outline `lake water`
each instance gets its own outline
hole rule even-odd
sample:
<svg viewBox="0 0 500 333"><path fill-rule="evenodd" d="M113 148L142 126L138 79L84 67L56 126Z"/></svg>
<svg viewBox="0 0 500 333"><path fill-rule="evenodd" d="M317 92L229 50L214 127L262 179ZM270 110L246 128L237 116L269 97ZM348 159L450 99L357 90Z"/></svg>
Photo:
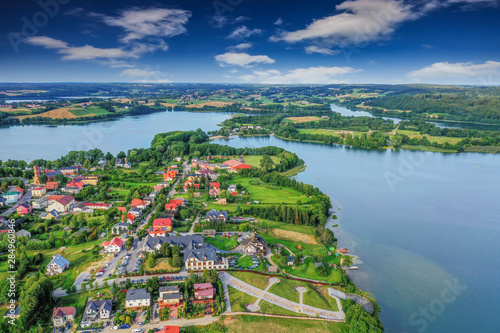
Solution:
<svg viewBox="0 0 500 333"><path fill-rule="evenodd" d="M356 263L361 269L350 275L362 289L373 294L382 308L381 317L388 332L497 332L500 325L500 310L498 280L500 276L500 261L498 241L500 234L500 156L473 153L465 154L447 154L412 151L373 151L334 146L285 141L272 137L256 137L215 141L237 147L256 147L275 145L297 153L307 164L306 170L298 175L297 179L317 186L332 198L340 227L334 229L340 246L348 248L361 259ZM27 126L0 128L0 159L55 159L71 150L97 148L114 153L136 147L148 147L155 133L200 128L206 131L216 129L216 125L229 116L218 113L165 112L136 117L126 117L111 122L95 123L79 126Z"/></svg>

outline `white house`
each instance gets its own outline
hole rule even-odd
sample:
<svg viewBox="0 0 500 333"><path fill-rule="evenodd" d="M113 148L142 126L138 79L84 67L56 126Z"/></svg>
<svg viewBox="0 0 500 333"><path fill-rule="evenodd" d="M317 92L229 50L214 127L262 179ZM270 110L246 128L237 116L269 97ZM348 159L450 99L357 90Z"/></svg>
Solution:
<svg viewBox="0 0 500 333"><path fill-rule="evenodd" d="M145 307L143 306L149 307L151 303L151 294L144 289L130 289L127 291L125 308L140 308Z"/></svg>
<svg viewBox="0 0 500 333"><path fill-rule="evenodd" d="M120 252L123 246L123 240L118 237L114 237L110 242L103 242L103 246L106 252L109 253L116 253Z"/></svg>

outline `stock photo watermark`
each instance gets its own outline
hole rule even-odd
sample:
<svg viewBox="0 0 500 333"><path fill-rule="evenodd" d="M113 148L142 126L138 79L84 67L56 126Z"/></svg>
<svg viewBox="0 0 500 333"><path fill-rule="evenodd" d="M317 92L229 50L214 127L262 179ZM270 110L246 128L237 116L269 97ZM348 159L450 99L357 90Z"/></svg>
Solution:
<svg viewBox="0 0 500 333"><path fill-rule="evenodd" d="M60 12L61 6L67 4L72 0L39 0L37 3L41 10L36 11L30 18L23 16L21 19L21 27L19 32L10 32L7 37L15 53L19 53L19 45L27 38L36 36L39 32L39 30L48 24L50 19L56 16Z"/></svg>
<svg viewBox="0 0 500 333"><path fill-rule="evenodd" d="M113 122L102 122L96 127L83 128L81 131L84 137L85 138L77 143L75 147L70 146L66 146L67 151L87 151L92 149L101 147L101 146L104 141L106 134L111 134L116 129Z"/></svg>
<svg viewBox="0 0 500 333"><path fill-rule="evenodd" d="M232 12L235 8L243 3L243 0L214 0L213 3L212 3L217 15L223 15L229 12Z"/></svg>
<svg viewBox="0 0 500 333"><path fill-rule="evenodd" d="M400 164L397 169L397 173L393 172L386 171L384 174L387 184L393 193L396 189L396 185L403 183L410 177L414 174L418 166L422 165L426 159L429 152L426 153L410 155L408 158L403 157L399 157Z"/></svg>
<svg viewBox="0 0 500 333"><path fill-rule="evenodd" d="M16 244L15 222L14 218L13 220L9 220L7 232L8 234L8 277L6 278L9 282L9 288L7 292L7 297L9 298L9 302L7 306L8 311L5 316L9 318L8 321L10 325L14 325L16 317L16 301L17 297L16 290L16 270L15 272L16 265L15 242Z"/></svg>
<svg viewBox="0 0 500 333"><path fill-rule="evenodd" d="M444 282L446 286L436 298L431 301L425 306L420 306L417 311L411 314L409 318L409 324L413 327L415 327L417 332L421 333L425 332L428 327L430 322L434 322L439 316L443 314L447 307L449 305L455 302L467 288L467 286L460 283L457 277L451 281L446 279ZM401 333L407 333L406 331Z"/></svg>

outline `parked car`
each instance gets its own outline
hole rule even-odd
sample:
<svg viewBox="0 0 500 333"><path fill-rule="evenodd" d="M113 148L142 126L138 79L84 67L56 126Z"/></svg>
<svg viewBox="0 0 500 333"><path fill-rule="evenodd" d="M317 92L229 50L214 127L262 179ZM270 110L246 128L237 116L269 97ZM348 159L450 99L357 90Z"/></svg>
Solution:
<svg viewBox="0 0 500 333"><path fill-rule="evenodd" d="M114 326L109 329L111 330L117 330L120 328L118 326Z"/></svg>

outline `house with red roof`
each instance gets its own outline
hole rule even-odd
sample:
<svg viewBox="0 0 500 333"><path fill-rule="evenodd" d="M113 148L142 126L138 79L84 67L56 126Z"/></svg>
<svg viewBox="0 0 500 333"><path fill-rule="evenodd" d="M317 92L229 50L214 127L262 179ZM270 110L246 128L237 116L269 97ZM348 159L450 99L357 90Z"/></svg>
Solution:
<svg viewBox="0 0 500 333"><path fill-rule="evenodd" d="M167 203L166 205L165 203L165 210L168 211L173 211L177 210L177 207L179 207L175 204L171 203Z"/></svg>
<svg viewBox="0 0 500 333"><path fill-rule="evenodd" d="M178 206L183 206L184 204L184 200L183 198L180 198L176 199L171 199L169 202L172 204L176 204Z"/></svg>
<svg viewBox="0 0 500 333"><path fill-rule="evenodd" d="M169 170L164 174L163 179L169 181L170 181L175 179L178 173L178 171L176 170Z"/></svg>
<svg viewBox="0 0 500 333"><path fill-rule="evenodd" d="M76 188L81 189L85 186L81 181L77 181L73 180L66 184L67 189L68 188Z"/></svg>
<svg viewBox="0 0 500 333"><path fill-rule="evenodd" d="M180 327L178 326L169 326L167 325L161 330L156 333L179 333L180 331Z"/></svg>
<svg viewBox="0 0 500 333"><path fill-rule="evenodd" d="M103 210L107 210L112 207L112 204L104 203L96 203L88 202L83 204L90 209Z"/></svg>
<svg viewBox="0 0 500 333"><path fill-rule="evenodd" d="M135 207L143 209L146 208L146 202L140 199L133 199L130 205L131 207Z"/></svg>
<svg viewBox="0 0 500 333"><path fill-rule="evenodd" d="M55 327L58 327L65 326L67 322L71 322L75 319L76 313L76 307L57 307L59 308L54 308L52 318L53 323Z"/></svg>
<svg viewBox="0 0 500 333"><path fill-rule="evenodd" d="M112 241L107 242L103 242L102 245L107 253L118 253L120 252L122 248L124 243L123 240L118 237L116 237L111 240Z"/></svg>
<svg viewBox="0 0 500 333"><path fill-rule="evenodd" d="M74 197L70 195L64 195L66 196L62 196L62 198L57 199L53 202L47 207L46 211L50 211L55 210L60 213L68 211L70 207L75 201ZM50 203L50 199L49 197L49 201ZM56 197L58 196L53 196Z"/></svg>
<svg viewBox="0 0 500 333"><path fill-rule="evenodd" d="M127 222L130 224L134 223L134 221L136 217L135 215L129 212L127 215Z"/></svg>
<svg viewBox="0 0 500 333"><path fill-rule="evenodd" d="M170 218L158 218L153 221L153 226L156 227L165 227L169 230L166 231L171 231L172 229L172 219Z"/></svg>
<svg viewBox="0 0 500 333"><path fill-rule="evenodd" d="M167 227L159 226L153 226L148 229L149 235L152 237L167 237L168 231L167 232Z"/></svg>
<svg viewBox="0 0 500 333"><path fill-rule="evenodd" d="M37 188L32 189L32 196L36 197L40 197L46 194L46 188L41 187L37 187Z"/></svg>
<svg viewBox="0 0 500 333"><path fill-rule="evenodd" d="M58 189L59 185L58 182L52 182L48 181L45 185L46 189L49 190Z"/></svg>
<svg viewBox="0 0 500 333"><path fill-rule="evenodd" d="M16 187L16 189L14 191L18 192L22 195L25 191L25 190L19 187Z"/></svg>
<svg viewBox="0 0 500 333"><path fill-rule="evenodd" d="M25 215L30 214L33 212L33 208L29 203L25 202L23 203L21 203L16 209L17 214L21 215L21 216Z"/></svg>
<svg viewBox="0 0 500 333"><path fill-rule="evenodd" d="M223 162L224 165L228 165L231 169L235 171L243 169L251 169L251 166L247 164L234 160L230 160Z"/></svg>
<svg viewBox="0 0 500 333"><path fill-rule="evenodd" d="M215 290L212 285L211 283L201 283L199 284L194 284L194 295L197 300L213 299L215 294Z"/></svg>
<svg viewBox="0 0 500 333"><path fill-rule="evenodd" d="M210 188L219 189L220 189L220 182L210 182Z"/></svg>
<svg viewBox="0 0 500 333"><path fill-rule="evenodd" d="M126 207L121 206L116 208L119 210L117 211L126 212Z"/></svg>
<svg viewBox="0 0 500 333"><path fill-rule="evenodd" d="M209 196L218 196L220 194L221 190L217 188L211 188L209 191Z"/></svg>

